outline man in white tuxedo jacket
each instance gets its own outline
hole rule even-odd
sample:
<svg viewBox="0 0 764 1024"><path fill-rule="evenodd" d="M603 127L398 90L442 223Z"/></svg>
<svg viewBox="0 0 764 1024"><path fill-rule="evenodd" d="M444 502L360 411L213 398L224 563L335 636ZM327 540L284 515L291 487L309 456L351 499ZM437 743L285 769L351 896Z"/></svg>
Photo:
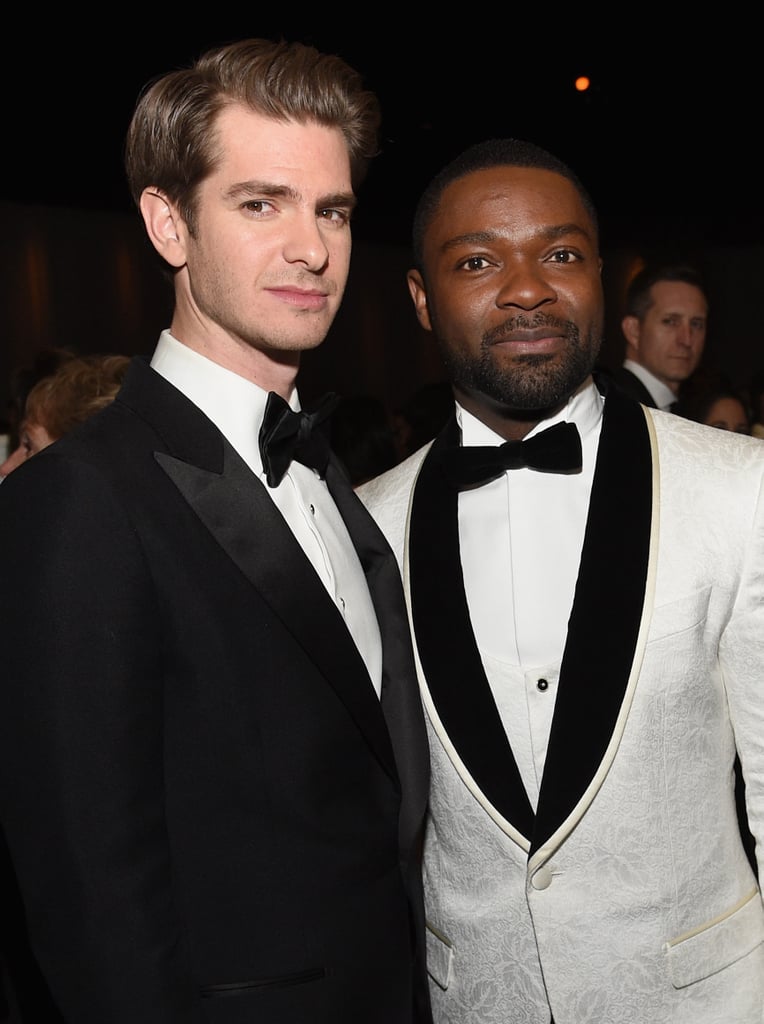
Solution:
<svg viewBox="0 0 764 1024"><path fill-rule="evenodd" d="M554 156L525 141L495 140L469 148L435 176L420 200L414 220L414 262L407 279L419 322L437 338L455 393L455 414L434 441L358 491L395 549L403 574L431 747L431 791L424 856L430 988L436 1024L761 1024L764 1019L764 911L759 885L744 850L736 815L733 764L738 753L747 785L747 811L761 869L764 832L764 452L761 441L708 428L642 405L592 376L601 341L603 310L596 210L577 176Z"/></svg>

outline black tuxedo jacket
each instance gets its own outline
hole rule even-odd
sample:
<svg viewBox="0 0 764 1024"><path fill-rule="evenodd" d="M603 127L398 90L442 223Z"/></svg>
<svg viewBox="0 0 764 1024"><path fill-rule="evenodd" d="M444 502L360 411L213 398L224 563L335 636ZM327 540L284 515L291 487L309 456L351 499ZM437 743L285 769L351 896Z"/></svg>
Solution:
<svg viewBox="0 0 764 1024"><path fill-rule="evenodd" d="M602 372L600 376L610 381L615 388L620 392L650 408L657 408L657 403L643 382L631 371L622 366L615 369Z"/></svg>
<svg viewBox="0 0 764 1024"><path fill-rule="evenodd" d="M0 488L0 641L6 654L0 697L0 811L26 907L33 944L54 996L71 1024L408 1024L430 1020L423 971L419 844L428 786L428 754L400 581L394 555L334 461L325 477L360 554L380 623L385 652L381 702L344 622L265 489L207 417L140 359L135 360L118 398L109 408L17 470Z"/></svg>

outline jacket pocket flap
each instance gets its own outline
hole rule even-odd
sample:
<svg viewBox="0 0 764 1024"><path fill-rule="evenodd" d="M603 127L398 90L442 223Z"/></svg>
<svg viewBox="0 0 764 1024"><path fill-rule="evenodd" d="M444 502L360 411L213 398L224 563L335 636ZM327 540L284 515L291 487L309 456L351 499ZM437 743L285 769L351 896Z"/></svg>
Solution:
<svg viewBox="0 0 764 1024"><path fill-rule="evenodd" d="M750 953L756 946L764 941L764 910L758 888L750 897L726 914L702 927L665 944L670 978L675 988L682 988L721 970Z"/></svg>
<svg viewBox="0 0 764 1024"><path fill-rule="evenodd" d="M451 972L454 949L448 939L428 922L426 934L426 940L427 970L429 975L438 986L445 991L448 987L451 979Z"/></svg>

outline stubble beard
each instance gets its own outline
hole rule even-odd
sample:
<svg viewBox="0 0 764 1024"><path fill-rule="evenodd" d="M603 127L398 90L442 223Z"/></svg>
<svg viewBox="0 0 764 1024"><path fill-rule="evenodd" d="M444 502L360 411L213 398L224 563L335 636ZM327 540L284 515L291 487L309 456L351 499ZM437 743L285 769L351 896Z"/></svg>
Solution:
<svg viewBox="0 0 764 1024"><path fill-rule="evenodd" d="M483 336L481 348L477 356L450 351L446 346L441 346L442 356L452 383L466 392L483 394L508 410L533 411L552 409L567 401L592 371L601 348L601 332L590 331L584 342L577 324L546 316L529 317L517 316ZM565 330L567 344L563 354L531 354L513 357L511 366L502 365L496 357L494 345L504 335L518 329L536 328L542 326Z"/></svg>

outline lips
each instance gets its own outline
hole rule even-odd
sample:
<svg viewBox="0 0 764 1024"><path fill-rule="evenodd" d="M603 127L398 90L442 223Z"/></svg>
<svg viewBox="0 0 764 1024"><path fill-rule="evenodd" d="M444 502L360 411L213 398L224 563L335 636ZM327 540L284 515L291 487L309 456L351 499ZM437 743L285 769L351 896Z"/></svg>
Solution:
<svg viewBox="0 0 764 1024"><path fill-rule="evenodd" d="M492 338L492 343L504 343L527 344L531 345L552 339L564 338L567 336L565 332L558 329L541 329L532 331L515 331L503 333L498 337Z"/></svg>
<svg viewBox="0 0 764 1024"><path fill-rule="evenodd" d="M503 343L512 343L534 345L547 339L569 338L571 325L567 322L554 317L546 316L527 317L523 316L514 316L487 333L486 340L488 344Z"/></svg>
<svg viewBox="0 0 764 1024"><path fill-rule="evenodd" d="M286 287L266 289L271 295L289 305L304 309L318 310L324 308L328 300L328 293L312 289L308 290Z"/></svg>

